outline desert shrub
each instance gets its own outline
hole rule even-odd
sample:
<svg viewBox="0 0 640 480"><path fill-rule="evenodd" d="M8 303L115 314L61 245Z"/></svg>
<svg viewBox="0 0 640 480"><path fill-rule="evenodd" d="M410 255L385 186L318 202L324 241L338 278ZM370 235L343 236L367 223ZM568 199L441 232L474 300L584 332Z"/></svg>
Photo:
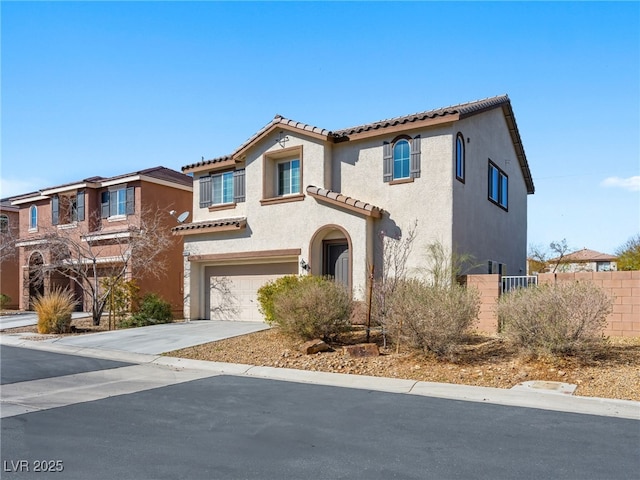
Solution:
<svg viewBox="0 0 640 480"><path fill-rule="evenodd" d="M54 333L68 333L70 330L73 310L76 304L73 295L70 291L57 288L44 295L36 297L33 303L34 310L36 311L38 318L37 328L39 333L45 334Z"/></svg>
<svg viewBox="0 0 640 480"><path fill-rule="evenodd" d="M522 350L535 354L549 354L553 355L573 353L603 339L602 333L607 324L607 317L612 310L612 299L600 288L590 282L572 282L519 289L502 296L497 307L498 319L504 338Z"/></svg>
<svg viewBox="0 0 640 480"><path fill-rule="evenodd" d="M266 283L257 290L257 300L259 304L259 310L264 316L266 324L273 325L275 324L274 298L277 294L288 290L298 285L300 277L296 275L287 275Z"/></svg>
<svg viewBox="0 0 640 480"><path fill-rule="evenodd" d="M7 305L11 302L11 297L3 293L1 294L0 295L0 309L5 309Z"/></svg>
<svg viewBox="0 0 640 480"><path fill-rule="evenodd" d="M118 324L119 328L125 328L138 327L158 324L171 323L173 319L170 303L165 301L155 293L149 293L144 296L137 312L133 314L128 318L123 320Z"/></svg>
<svg viewBox="0 0 640 480"><path fill-rule="evenodd" d="M400 281L391 299L390 317L387 322L388 337L397 344L401 343L440 356L450 353L464 338L467 332L477 318L480 306L480 298L477 289L466 288L456 283L438 284L418 279L409 279Z"/></svg>
<svg viewBox="0 0 640 480"><path fill-rule="evenodd" d="M344 286L332 280L316 276L304 276L298 278L297 282L284 288L273 296L273 322L278 325L285 334L306 340L321 338L327 341L334 339L337 335L350 329L350 318L353 308L353 302L350 294Z"/></svg>

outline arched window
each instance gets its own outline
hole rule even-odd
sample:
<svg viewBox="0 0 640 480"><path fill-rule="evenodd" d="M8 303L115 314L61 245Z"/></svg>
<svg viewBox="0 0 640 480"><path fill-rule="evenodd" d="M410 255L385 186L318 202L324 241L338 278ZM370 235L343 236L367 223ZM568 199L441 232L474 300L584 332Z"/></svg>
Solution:
<svg viewBox="0 0 640 480"><path fill-rule="evenodd" d="M9 229L9 218L7 215L3 214L1 215L0 216L0 233L8 233Z"/></svg>
<svg viewBox="0 0 640 480"><path fill-rule="evenodd" d="M393 179L409 178L410 150L410 146L408 140L402 139L395 143L393 150Z"/></svg>
<svg viewBox="0 0 640 480"><path fill-rule="evenodd" d="M30 214L29 221L29 229L33 229L32 230L37 228L37 207L34 205L32 205L29 210Z"/></svg>
<svg viewBox="0 0 640 480"><path fill-rule="evenodd" d="M421 149L421 139L420 134L413 138L406 135L397 136L392 142L383 142L383 181L393 183L397 180L400 184L420 177Z"/></svg>
<svg viewBox="0 0 640 480"><path fill-rule="evenodd" d="M464 139L463 135L459 132L456 137L456 150L455 154L456 168L456 178L464 183L465 177L465 150Z"/></svg>

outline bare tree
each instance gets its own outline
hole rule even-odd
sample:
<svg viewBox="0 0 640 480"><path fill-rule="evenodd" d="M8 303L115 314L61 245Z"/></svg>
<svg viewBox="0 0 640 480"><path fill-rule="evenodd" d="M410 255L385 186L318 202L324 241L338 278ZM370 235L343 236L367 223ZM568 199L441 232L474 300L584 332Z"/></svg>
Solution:
<svg viewBox="0 0 640 480"><path fill-rule="evenodd" d="M9 223L8 218L0 218L0 261L9 260L16 257L18 252L16 245L18 238L18 229L16 225Z"/></svg>
<svg viewBox="0 0 640 480"><path fill-rule="evenodd" d="M409 229L408 227L405 235L388 235L385 231L380 232L380 244L382 251L382 270L375 275L371 296L373 305L374 317L377 323L382 326L384 337L386 319L389 315L390 299L400 282L407 277L407 261L412 249L414 241L416 237L417 225L417 219Z"/></svg>
<svg viewBox="0 0 640 480"><path fill-rule="evenodd" d="M49 261L38 267L36 275L43 279L47 276L58 275L65 277L75 284L91 302L93 324L98 326L107 304L111 289L118 281L141 276L153 276L160 279L166 271L166 253L175 240L171 235L164 213L159 209L146 209L138 216L131 216L131 220L121 228L116 230L103 228L103 223L98 220L86 223L100 226L94 231L79 231L79 228L53 228L44 235L49 254ZM104 277L109 277L111 282L100 282Z"/></svg>
<svg viewBox="0 0 640 480"><path fill-rule="evenodd" d="M531 273L546 273L548 272L555 273L562 264L566 263L565 258L570 249L565 238L559 241L552 241L547 248L537 245L530 246L529 256Z"/></svg>

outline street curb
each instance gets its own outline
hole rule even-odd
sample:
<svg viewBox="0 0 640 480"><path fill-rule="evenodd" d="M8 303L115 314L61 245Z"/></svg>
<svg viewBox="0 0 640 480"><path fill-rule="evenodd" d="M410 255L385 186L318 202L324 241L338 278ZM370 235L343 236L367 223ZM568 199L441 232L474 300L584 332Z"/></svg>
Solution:
<svg viewBox="0 0 640 480"><path fill-rule="evenodd" d="M143 354L97 348L73 347L47 342L29 340L18 334L4 335L0 336L0 345L28 348L53 352L142 364L152 364L166 368L189 369L203 370L219 375L231 375L328 386L371 390L392 393L406 394L455 400L574 413L640 420L640 402L636 401L564 395L528 391L520 389L509 390L490 387L483 387L368 376L238 364L188 359L159 355Z"/></svg>

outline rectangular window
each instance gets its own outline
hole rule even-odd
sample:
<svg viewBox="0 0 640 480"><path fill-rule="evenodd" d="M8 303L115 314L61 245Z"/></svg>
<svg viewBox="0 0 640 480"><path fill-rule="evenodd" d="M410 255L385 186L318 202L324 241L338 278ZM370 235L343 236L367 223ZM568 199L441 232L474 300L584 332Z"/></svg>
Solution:
<svg viewBox="0 0 640 480"><path fill-rule="evenodd" d="M506 210L508 207L508 176L502 170L489 160L488 183L488 199Z"/></svg>
<svg viewBox="0 0 640 480"><path fill-rule="evenodd" d="M284 162L278 164L278 175L277 179L278 183L278 190L277 195L281 196L300 193L300 161L296 159Z"/></svg>
<svg viewBox="0 0 640 480"><path fill-rule="evenodd" d="M232 171L212 176L212 204L219 204L232 203L234 198L233 185L233 179L234 173Z"/></svg>
<svg viewBox="0 0 640 480"><path fill-rule="evenodd" d="M126 188L120 188L102 192L101 197L101 214L102 218L129 215L135 213L134 202L134 187L130 187Z"/></svg>

